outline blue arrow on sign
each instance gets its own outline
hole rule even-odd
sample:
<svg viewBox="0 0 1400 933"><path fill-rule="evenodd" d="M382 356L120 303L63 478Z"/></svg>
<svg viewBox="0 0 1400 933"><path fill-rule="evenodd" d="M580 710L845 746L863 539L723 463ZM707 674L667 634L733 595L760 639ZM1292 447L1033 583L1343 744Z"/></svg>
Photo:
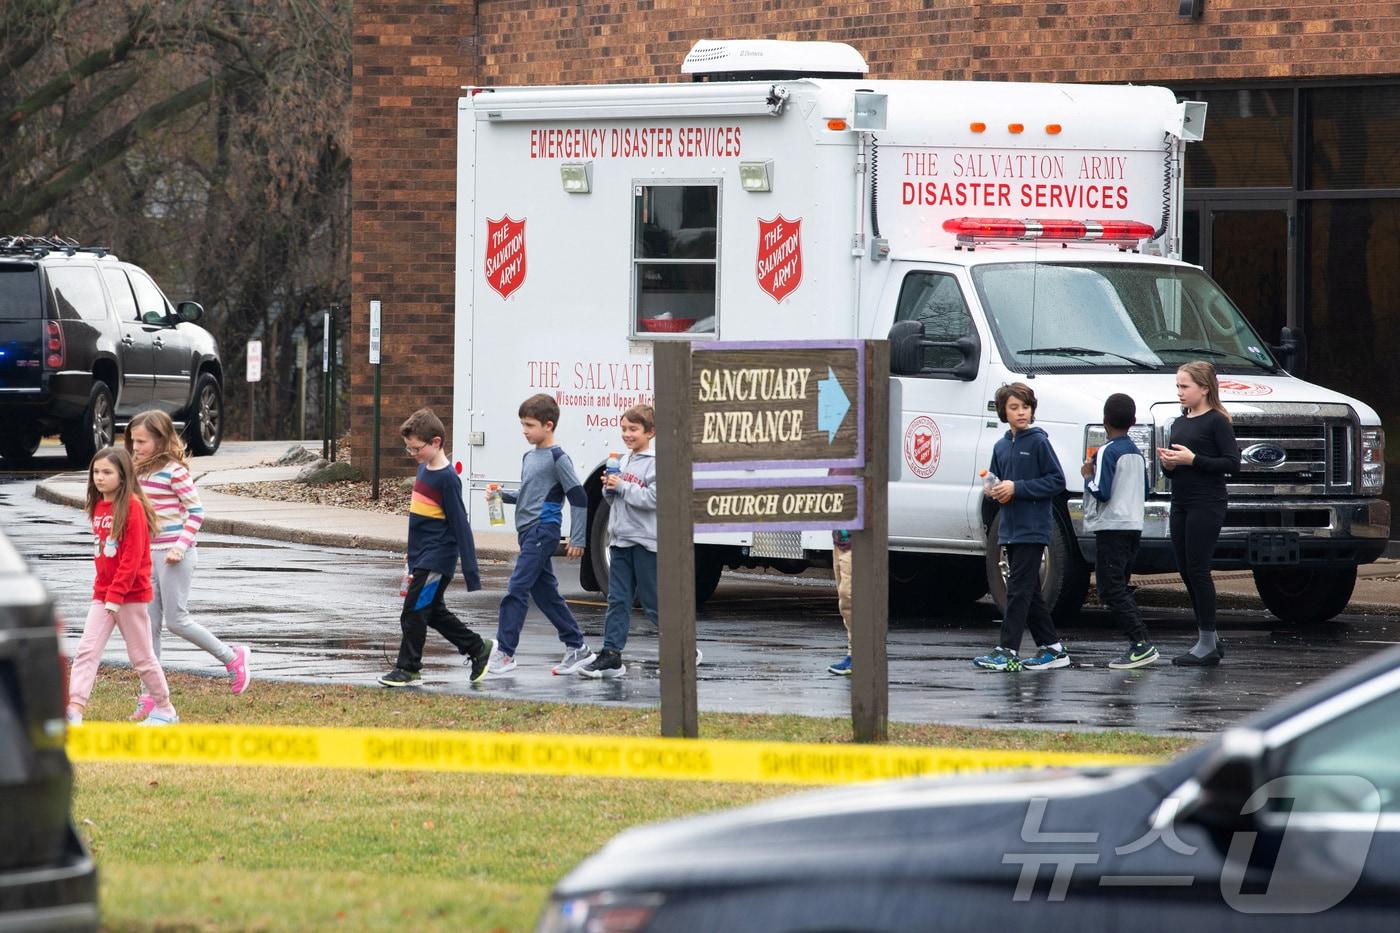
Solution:
<svg viewBox="0 0 1400 933"><path fill-rule="evenodd" d="M834 440L834 436L839 430L850 408L849 398L841 387L833 370L828 366L828 379L819 380L818 410L817 414L818 430L828 431L830 445Z"/></svg>

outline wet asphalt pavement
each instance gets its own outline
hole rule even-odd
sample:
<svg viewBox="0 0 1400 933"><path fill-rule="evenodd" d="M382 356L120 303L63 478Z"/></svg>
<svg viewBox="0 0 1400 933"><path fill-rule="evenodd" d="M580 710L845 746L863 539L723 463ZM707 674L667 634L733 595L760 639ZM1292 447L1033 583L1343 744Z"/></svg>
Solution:
<svg viewBox="0 0 1400 933"><path fill-rule="evenodd" d="M1074 659L1074 668L1040 674L998 675L973 669L969 658L994 646L998 622L985 600L957 619L891 622L889 638L890 716L894 721L1057 728L1128 728L1161 733L1211 733L1316 679L1400 640L1400 617L1351 614L1318 629L1281 627L1264 611L1222 611L1219 627L1228 651L1225 665L1205 670L1174 668L1165 660L1139 671L1112 671L1103 666L1122 646L1105 613L1091 609L1060 632ZM397 649L401 556L383 552L306 546L202 533L192 599L195 617L221 638L251 646L255 681L248 697L255 702L257 677L371 686L391 666ZM849 716L849 682L824 670L844 653L844 635L829 581L729 573L698 617L699 644L705 654L697 685L701 710ZM441 692L543 701L652 706L659 704L658 641L648 622L634 622L622 680L598 681L550 674L562 650L551 625L532 608L517 656L519 671L471 686L455 650L429 631L423 686ZM37 472L0 475L0 525L50 590L68 623L70 650L75 645L92 590L90 535L78 510L39 501L32 494ZM497 605L510 571L509 564L483 563L484 590L468 594L454 581L447 604L482 635L494 635ZM605 606L577 585L577 563L560 559L555 562L565 594L594 648L600 647ZM1182 650L1195 639L1189 611L1164 608L1146 610L1148 625L1165 656ZM162 645L167 668L219 676L223 669L210 656L169 635ZM108 660L126 663L118 635L108 646Z"/></svg>

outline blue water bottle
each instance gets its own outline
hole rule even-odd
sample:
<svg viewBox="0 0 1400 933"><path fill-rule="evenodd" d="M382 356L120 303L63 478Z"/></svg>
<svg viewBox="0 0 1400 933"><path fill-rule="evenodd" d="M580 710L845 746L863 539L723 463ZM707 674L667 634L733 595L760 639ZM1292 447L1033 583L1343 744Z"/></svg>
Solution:
<svg viewBox="0 0 1400 933"><path fill-rule="evenodd" d="M604 478L611 476L616 476L620 474L620 468L621 456L619 452L611 451L608 456L604 472ZM605 495L610 495L616 494L614 490L608 487L605 482L604 487Z"/></svg>

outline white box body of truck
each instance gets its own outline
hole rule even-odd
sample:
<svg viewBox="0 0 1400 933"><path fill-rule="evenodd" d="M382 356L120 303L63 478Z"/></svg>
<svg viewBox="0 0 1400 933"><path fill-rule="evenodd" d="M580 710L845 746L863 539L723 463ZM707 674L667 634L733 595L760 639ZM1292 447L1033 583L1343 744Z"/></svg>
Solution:
<svg viewBox="0 0 1400 933"><path fill-rule="evenodd" d="M606 586L606 538L597 475L610 450L621 450L618 415L653 396L652 346L662 340L885 339L897 323L918 322L926 339L915 366L891 376L889 511L892 596L904 609L932 614L1000 589L999 556L977 473L1004 432L991 403L1000 384L1027 380L1041 400L1036 422L1049 434L1068 480L1047 558L1046 595L1060 617L1076 611L1084 596L1094 541L1082 528L1080 463L1101 440L1102 401L1116 391L1135 398L1139 423L1132 435L1148 455L1152 485L1138 570L1170 569L1169 490L1152 450L1170 440L1176 367L1195 358L1215 363L1244 457L1216 558L1217 568L1252 568L1269 608L1287 619L1329 617L1344 608L1358 565L1381 555L1389 533L1380 418L1364 403L1290 376L1269 344L1201 270L1178 259L1182 151L1201 135L1204 109L1152 87L879 80L792 76L737 82L476 89L460 100L455 342L454 443L474 523L485 524L484 484L517 482L522 452L517 405L535 392L553 396L562 408L556 436L587 482L591 524L583 583ZM707 596L724 566L774 566L793 571L829 560L830 537L823 533L697 535L699 590Z"/></svg>

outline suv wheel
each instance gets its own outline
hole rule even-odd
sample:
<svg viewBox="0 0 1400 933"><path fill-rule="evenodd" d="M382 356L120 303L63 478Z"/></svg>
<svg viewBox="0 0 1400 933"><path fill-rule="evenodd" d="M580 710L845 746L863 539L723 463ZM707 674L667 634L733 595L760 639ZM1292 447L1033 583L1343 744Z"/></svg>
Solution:
<svg viewBox="0 0 1400 933"><path fill-rule="evenodd" d="M221 444L223 421L222 392L218 382L210 373L201 373L196 385L194 400L187 421L186 442L195 455L213 455Z"/></svg>
<svg viewBox="0 0 1400 933"><path fill-rule="evenodd" d="M41 435L37 427L30 425L13 425L11 426L0 426L0 458L12 465L20 465L29 462L37 450L41 440Z"/></svg>
<svg viewBox="0 0 1400 933"><path fill-rule="evenodd" d="M112 445L114 438L114 410L112 393L104 382L95 379L91 390L88 404L79 420L66 428L61 434L71 466L86 468L98 450Z"/></svg>

